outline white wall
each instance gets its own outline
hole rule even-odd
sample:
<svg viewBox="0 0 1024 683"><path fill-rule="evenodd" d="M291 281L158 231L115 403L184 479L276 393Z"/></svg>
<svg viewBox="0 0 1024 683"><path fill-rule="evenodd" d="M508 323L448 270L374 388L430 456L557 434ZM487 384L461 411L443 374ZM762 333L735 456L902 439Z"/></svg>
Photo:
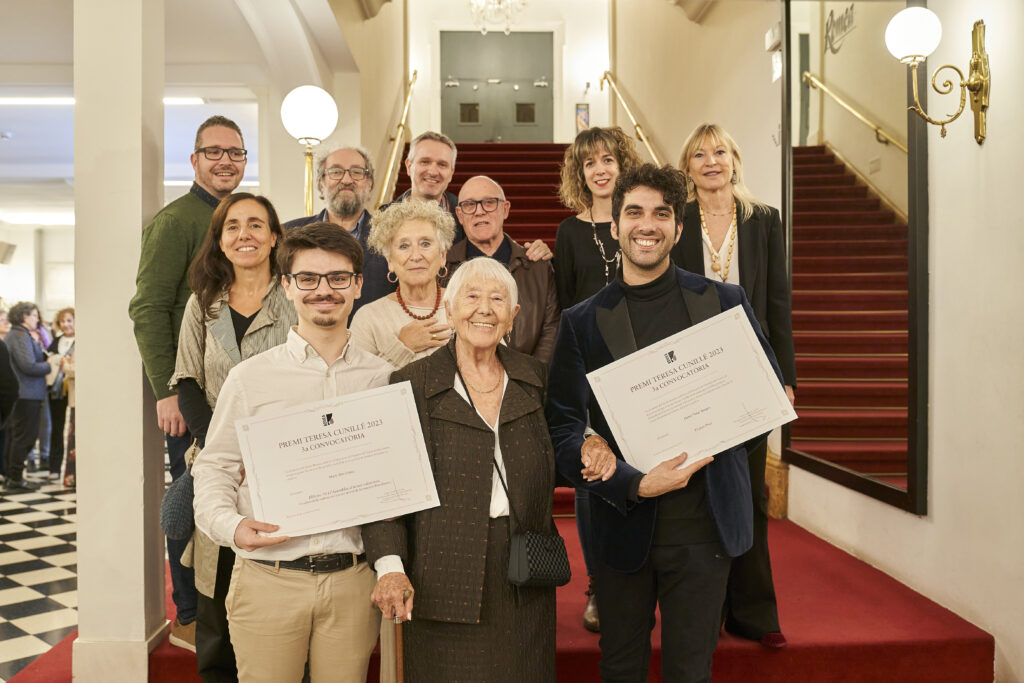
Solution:
<svg viewBox="0 0 1024 683"><path fill-rule="evenodd" d="M1015 198L1024 172L1024 134L1017 120L1024 101L1024 45L1018 38L1024 30L1024 5L1017 0L977 0L969 4L952 0L930 0L929 5L943 21L943 40L929 63L967 66L971 45L971 26L977 18L986 21L993 86L988 122L989 139L981 147L974 142L971 112L949 126L945 140L933 126L929 134L930 221L929 444L928 515L918 518L791 467L789 512L792 520L873 564L993 634L996 639L996 680L1002 683L1024 682L1024 525L1024 462L1019 449L1024 439L1024 320L1020 317L1024 244ZM949 111L956 104L937 95L929 98L932 113Z"/></svg>
<svg viewBox="0 0 1024 683"><path fill-rule="evenodd" d="M553 87L554 107L553 136L555 142L571 142L575 135L575 104L590 103L590 125L609 125L608 93L599 89L600 78L609 65L608 42L609 31L608 0L535 0L526 4L514 23L513 30L550 32L554 34L554 74L548 75ZM409 25L410 69L417 69L419 73L410 110L410 126L413 136L427 129L441 131L441 92L444 75L440 73L440 31L476 31L466 0L409 0ZM584 91L589 80L591 87L584 97Z"/></svg>
<svg viewBox="0 0 1024 683"><path fill-rule="evenodd" d="M50 320L55 312L61 308L74 305L74 226L29 226L0 223L0 240L17 246L10 264L0 264L0 296L6 309L20 301L32 301L37 303L44 320Z"/></svg>
<svg viewBox="0 0 1024 683"><path fill-rule="evenodd" d="M764 33L781 20L780 8L776 2L716 2L698 24L691 22L681 8L664 0L618 0L615 9L615 69L619 84L664 163L677 164L683 141L698 124L709 122L721 124L737 142L743 153L746 183L758 199L779 207L781 199L781 81L771 82L771 55L764 50ZM617 115L617 124L630 131L631 125L621 108Z"/></svg>

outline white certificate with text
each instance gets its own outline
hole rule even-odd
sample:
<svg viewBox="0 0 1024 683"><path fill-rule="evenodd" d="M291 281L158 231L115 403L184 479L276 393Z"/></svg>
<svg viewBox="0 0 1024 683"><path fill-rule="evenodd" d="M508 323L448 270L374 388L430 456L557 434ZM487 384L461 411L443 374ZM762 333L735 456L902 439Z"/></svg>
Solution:
<svg viewBox="0 0 1024 683"><path fill-rule="evenodd" d="M686 464L717 454L791 421L797 417L742 307L737 306L586 375L625 460L645 473L664 461L687 452Z"/></svg>
<svg viewBox="0 0 1024 683"><path fill-rule="evenodd" d="M280 526L275 535L296 536L330 531L403 515L440 505L409 381L237 420L236 425L255 519Z"/></svg>

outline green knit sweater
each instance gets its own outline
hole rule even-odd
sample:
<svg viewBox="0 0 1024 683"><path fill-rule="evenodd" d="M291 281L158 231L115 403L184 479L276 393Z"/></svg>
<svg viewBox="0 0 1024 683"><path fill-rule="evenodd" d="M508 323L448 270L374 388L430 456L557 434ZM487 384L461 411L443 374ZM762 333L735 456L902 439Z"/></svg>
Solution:
<svg viewBox="0 0 1024 683"><path fill-rule="evenodd" d="M167 387L174 370L179 333L186 303L191 293L187 276L188 270L210 226L215 207L191 191L163 208L143 230L136 293L129 305L129 314L134 324L134 331L147 376L158 401L175 393Z"/></svg>

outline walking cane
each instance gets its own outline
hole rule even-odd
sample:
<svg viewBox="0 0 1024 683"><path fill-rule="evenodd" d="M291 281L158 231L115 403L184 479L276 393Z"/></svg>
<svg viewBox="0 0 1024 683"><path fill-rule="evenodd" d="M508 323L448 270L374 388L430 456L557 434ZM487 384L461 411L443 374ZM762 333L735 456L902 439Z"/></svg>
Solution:
<svg viewBox="0 0 1024 683"><path fill-rule="evenodd" d="M404 683L404 661L403 644L402 619L396 615L394 618L395 630L395 646L396 668L396 683ZM403 595L403 600L407 599L412 595L412 591L407 589Z"/></svg>

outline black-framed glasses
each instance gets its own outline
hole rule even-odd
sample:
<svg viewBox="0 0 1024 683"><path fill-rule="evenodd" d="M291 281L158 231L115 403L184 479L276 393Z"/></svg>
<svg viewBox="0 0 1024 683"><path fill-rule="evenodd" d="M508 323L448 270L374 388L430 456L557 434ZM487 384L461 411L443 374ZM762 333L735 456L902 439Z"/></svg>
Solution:
<svg viewBox="0 0 1024 683"><path fill-rule="evenodd" d="M230 160L238 162L246 160L247 155L247 150L243 148L231 148L227 149L213 146L196 149L197 153L202 153L207 160L216 161L221 159L226 151Z"/></svg>
<svg viewBox="0 0 1024 683"><path fill-rule="evenodd" d="M287 275L295 284L298 289L303 290L314 290L318 288L322 278L326 278L330 289L341 290L346 289L350 287L357 274L349 271L335 271L326 274L307 272L292 273Z"/></svg>
<svg viewBox="0 0 1024 683"><path fill-rule="evenodd" d="M469 215L477 214L477 207L480 206L487 213L495 211L499 205L506 200L496 197L488 197L480 200L464 200L459 202L458 206L463 213Z"/></svg>
<svg viewBox="0 0 1024 683"><path fill-rule="evenodd" d="M342 168L333 167L326 169L325 173L326 177L333 181L341 181L347 172L353 181L359 181L369 177L369 170L361 167L354 167L346 169Z"/></svg>

